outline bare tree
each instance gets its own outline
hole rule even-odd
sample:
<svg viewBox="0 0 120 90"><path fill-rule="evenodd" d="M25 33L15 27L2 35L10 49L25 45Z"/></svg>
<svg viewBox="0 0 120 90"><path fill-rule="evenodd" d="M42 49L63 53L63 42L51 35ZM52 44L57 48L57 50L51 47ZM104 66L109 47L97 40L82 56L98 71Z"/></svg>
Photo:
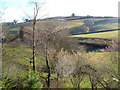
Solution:
<svg viewBox="0 0 120 90"><path fill-rule="evenodd" d="M91 59L92 61L91 57L88 57L88 62L89 66L86 67L86 72L88 73L89 79L91 86L91 88L96 89L98 86L99 85L104 88L106 89L117 88L118 86L119 79L118 74L119 76L118 71L118 59L117 61L118 57L118 54L114 52L115 53L111 52L113 53L108 52L104 53L105 56L103 57L107 57L106 56L110 58L104 58L104 59L99 56L98 62L95 62L94 64L94 59L92 62ZM95 52L90 53L92 54Z"/></svg>
<svg viewBox="0 0 120 90"><path fill-rule="evenodd" d="M1 5L0 12L0 23L2 21L2 17L4 14L6 9L5 4L2 0L0 0L0 7Z"/></svg>
<svg viewBox="0 0 120 90"><path fill-rule="evenodd" d="M59 52L61 48L66 48L68 50L70 49L68 48L73 49L69 47L73 42L68 40L72 39L71 37L67 38L65 37L68 37L66 34L64 35L61 34L65 31L66 31L65 26L64 28L64 23L60 21L48 20L41 20L36 23L35 38L34 36L35 40L35 44L36 42L35 46L36 52L35 52L38 57L38 55L44 58L41 59L44 60L45 60L46 70L45 72L49 73L48 74L47 81L46 79L47 85L47 87L50 87L50 81L51 73L55 72L55 67L57 66L55 66L57 62L57 58L56 56L58 52ZM30 30L26 32L29 32L29 35L26 36L29 36L28 39L31 40L32 32L32 30ZM64 43L64 39L65 39L66 38L66 43L65 41ZM39 67L37 66L36 66L37 68ZM68 42L69 41L69 44ZM67 46L66 44L67 43ZM71 42L71 44L70 43Z"/></svg>
<svg viewBox="0 0 120 90"><path fill-rule="evenodd" d="M75 63L74 68L74 72L70 75L71 77L70 78L71 82L75 88L76 88L80 89L81 87L81 85L80 85L84 78L84 76L86 73L84 69L84 67L86 63L85 61L86 59L84 55L84 53L77 52L77 53L72 54L72 58L73 58Z"/></svg>
<svg viewBox="0 0 120 90"><path fill-rule="evenodd" d="M32 63L32 68L35 72L36 68L36 66L35 62L36 64L35 59L35 36L36 28L37 18L40 12L41 7L39 3L35 1L32 1L31 3L33 6L33 16L32 17L26 13L25 13L27 17L31 20L32 26L32 50L33 56L32 57L32 61L29 62Z"/></svg>
<svg viewBox="0 0 120 90"><path fill-rule="evenodd" d="M60 21L50 20L45 19L43 20L37 20L37 16L39 15L40 8L37 2L32 2L32 3L34 6L34 13L33 17L30 22L32 22L32 31L30 31L30 33L32 32L32 34L30 36L32 35L32 43L33 41L32 50L33 55L32 58L32 67L35 72L36 70L36 63L35 56L38 55L39 55L44 58L45 62L45 64L47 68L46 72L48 73L46 83L47 81L47 87L50 88L51 80L50 80L52 69L54 65L52 64L52 60L55 59L56 53L56 52L60 50L61 49L57 50L59 45L59 43L65 44L63 43L66 43L62 41L65 39L63 38L61 39L64 39L59 42L60 43L56 42L57 41L56 37L59 37L56 35L60 35L58 36L62 37L61 32L66 30L64 26L64 23ZM65 48L66 46L66 48L70 45L66 44L68 45L64 45ZM64 47L62 45L61 44L60 48ZM29 15L26 16L30 17ZM66 42L67 40L68 40L67 38Z"/></svg>
<svg viewBox="0 0 120 90"><path fill-rule="evenodd" d="M31 2L35 5L34 10L33 22L32 26L33 25L32 27L33 31L33 63L32 61L33 65L33 69L35 72L35 66L36 68L35 63L35 30L36 30L35 26L37 21L37 17L39 12L39 8L40 9L37 2Z"/></svg>
<svg viewBox="0 0 120 90"><path fill-rule="evenodd" d="M47 84L47 87L50 88L50 80L52 69L53 64L51 63L54 58L55 60L55 55L56 57L55 52L56 54L55 46L56 42L54 42L53 37L54 39L55 35L59 33L63 30L64 30L63 24L61 22L55 21L49 20L51 21L47 20L42 20L44 21L39 22L38 25L36 26L39 26L39 24L40 23L41 27L39 27L38 28L36 32L36 37L35 35L36 40L36 44L37 52L41 54L41 57L42 55L45 59L45 61L47 69L48 76L47 77L47 82L46 80Z"/></svg>

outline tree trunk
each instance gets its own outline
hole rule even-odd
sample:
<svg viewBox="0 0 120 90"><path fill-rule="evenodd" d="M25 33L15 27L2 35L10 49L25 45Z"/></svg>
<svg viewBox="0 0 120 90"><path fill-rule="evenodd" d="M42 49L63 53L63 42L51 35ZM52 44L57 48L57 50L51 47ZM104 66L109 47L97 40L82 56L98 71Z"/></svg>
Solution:
<svg viewBox="0 0 120 90"><path fill-rule="evenodd" d="M35 64L35 28L36 20L34 20L33 25L33 63L32 61L33 67L33 71L37 70L34 68L36 67Z"/></svg>
<svg viewBox="0 0 120 90"><path fill-rule="evenodd" d="M57 67L56 65L57 69L57 84L56 88L60 87L59 86L59 78L58 67L58 59L56 59L57 61Z"/></svg>
<svg viewBox="0 0 120 90"><path fill-rule="evenodd" d="M23 25L20 29L19 38L20 36L20 41L21 43L24 39L24 36L23 38L24 34L24 30L23 32L24 28Z"/></svg>
<svg viewBox="0 0 120 90"><path fill-rule="evenodd" d="M89 80L91 84L91 89L94 90L94 83L93 78L92 80L90 73L89 76Z"/></svg>
<svg viewBox="0 0 120 90"><path fill-rule="evenodd" d="M46 60L47 72L48 72L47 81L47 85L49 89L50 87L50 79L51 75L49 63L47 51L47 45L46 47L46 51L45 49L46 54L46 58L45 56Z"/></svg>

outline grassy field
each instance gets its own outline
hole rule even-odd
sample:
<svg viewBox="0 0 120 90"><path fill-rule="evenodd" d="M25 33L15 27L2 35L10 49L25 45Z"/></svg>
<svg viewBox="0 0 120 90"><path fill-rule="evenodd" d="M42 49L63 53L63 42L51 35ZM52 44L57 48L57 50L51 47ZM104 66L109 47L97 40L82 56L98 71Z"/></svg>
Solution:
<svg viewBox="0 0 120 90"><path fill-rule="evenodd" d="M108 32L96 33L89 34L77 35L73 35L70 37L81 37L94 38L100 38L113 39L114 40L118 38L118 32L120 31L110 31L112 32Z"/></svg>
<svg viewBox="0 0 120 90"><path fill-rule="evenodd" d="M105 20L103 19L77 19L79 20L75 20L65 21L65 22L67 26L67 28L77 27L78 26L82 26L83 25L85 20L91 20L96 21Z"/></svg>
<svg viewBox="0 0 120 90"><path fill-rule="evenodd" d="M97 31L106 30L113 29L117 29L118 27L118 23L107 23L109 24L105 24L95 25L93 28L93 30Z"/></svg>
<svg viewBox="0 0 120 90"><path fill-rule="evenodd" d="M84 23L80 20L76 20L72 21L69 21L65 22L68 29L69 28L70 28L78 26L82 26Z"/></svg>

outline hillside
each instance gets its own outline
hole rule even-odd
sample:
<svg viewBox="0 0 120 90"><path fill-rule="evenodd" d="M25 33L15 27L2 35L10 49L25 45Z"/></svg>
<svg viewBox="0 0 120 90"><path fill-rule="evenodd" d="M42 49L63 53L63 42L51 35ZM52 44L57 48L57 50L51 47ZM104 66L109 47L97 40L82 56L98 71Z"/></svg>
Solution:
<svg viewBox="0 0 120 90"><path fill-rule="evenodd" d="M118 36L118 19L113 17L109 18L111 17L83 17L77 16L75 17L59 17L47 18L42 20L38 20L37 22L37 26L42 25L45 21L50 22L51 25L57 23L62 23L63 27L66 28L67 28L67 32L71 34L72 34L74 35L70 37L78 37L83 39L86 38L101 38L106 39L117 40ZM29 29L30 27L30 25L32 21L27 21L29 22L20 23L12 25L8 24L4 24L3 31L9 35L6 36L10 39L8 40L12 40L12 41L18 38L19 38L19 31L21 27L28 28L29 30L26 29L24 32L25 36L24 38L29 38L30 40L31 36L29 34L33 32ZM86 41L86 43L91 43L88 41ZM98 42L101 42L101 41L98 40ZM96 40L96 43L93 44L96 44L97 42ZM95 41L90 41L93 42ZM10 30L7 30L8 29Z"/></svg>
<svg viewBox="0 0 120 90"><path fill-rule="evenodd" d="M42 26L45 22L50 22L50 25L54 25L53 26L58 23L59 23L59 25L67 29L66 30L70 35L68 36L75 38L82 38L82 41L81 39L79 40L78 41L80 45L89 49L95 47L93 48L100 50L98 49L103 49L109 46L110 46L111 43L107 42L110 40L118 40L118 29L119 31L118 23L118 19L114 17L83 17L78 16L74 17L59 17L47 18L42 20L38 20L37 23L36 27ZM6 34L8 39L11 41L13 41L20 38L19 35L20 32L19 31L21 27L27 28L23 31L24 33L24 39L26 40L30 40L31 42L32 38L31 39L32 29L31 31L30 26L32 22L32 21L33 20L22 23L18 23L13 25L8 24L4 24L3 30ZM7 41L7 39L6 39L2 41ZM103 39L103 41L99 40L102 39ZM85 38L89 38L89 40L87 39ZM92 40L95 39L97 40ZM101 43L104 42L106 43ZM97 47L95 46L98 45ZM100 43L102 44L99 44ZM100 47L102 48L99 48Z"/></svg>
<svg viewBox="0 0 120 90"><path fill-rule="evenodd" d="M32 21L25 22L23 23L19 23L11 25L10 23L4 25L2 29L4 33L5 37L3 39L3 44L2 63L3 75L2 86L10 88L18 88L29 87L48 88L49 85L51 89L52 88L78 88L79 85L81 89L82 88L110 88L116 88L118 84L119 79L118 70L118 46L119 42L117 42L118 38L118 34L119 30L117 26L118 23L116 18L110 18L101 17L103 18L83 17L56 17L52 18L49 18L41 20L38 20L36 24L34 38L33 37L33 32L31 24L32 24ZM35 70L33 70L33 56L34 58ZM33 43L33 38L35 41L34 45ZM93 81L95 87L92 86Z"/></svg>

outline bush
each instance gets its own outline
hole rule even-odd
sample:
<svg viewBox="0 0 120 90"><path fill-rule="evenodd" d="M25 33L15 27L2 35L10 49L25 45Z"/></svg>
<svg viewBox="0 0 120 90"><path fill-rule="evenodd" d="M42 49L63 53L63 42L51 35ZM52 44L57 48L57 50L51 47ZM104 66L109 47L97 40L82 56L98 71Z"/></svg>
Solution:
<svg viewBox="0 0 120 90"><path fill-rule="evenodd" d="M28 89L29 90L29 89L40 90L38 89L42 88L42 84L41 84L39 76L33 72L30 72L29 75L26 76L24 82L23 83L23 87L24 89Z"/></svg>
<svg viewBox="0 0 120 90"><path fill-rule="evenodd" d="M6 76L2 76L1 85L2 83L2 90L9 90L15 88L16 86L15 82L11 79Z"/></svg>

